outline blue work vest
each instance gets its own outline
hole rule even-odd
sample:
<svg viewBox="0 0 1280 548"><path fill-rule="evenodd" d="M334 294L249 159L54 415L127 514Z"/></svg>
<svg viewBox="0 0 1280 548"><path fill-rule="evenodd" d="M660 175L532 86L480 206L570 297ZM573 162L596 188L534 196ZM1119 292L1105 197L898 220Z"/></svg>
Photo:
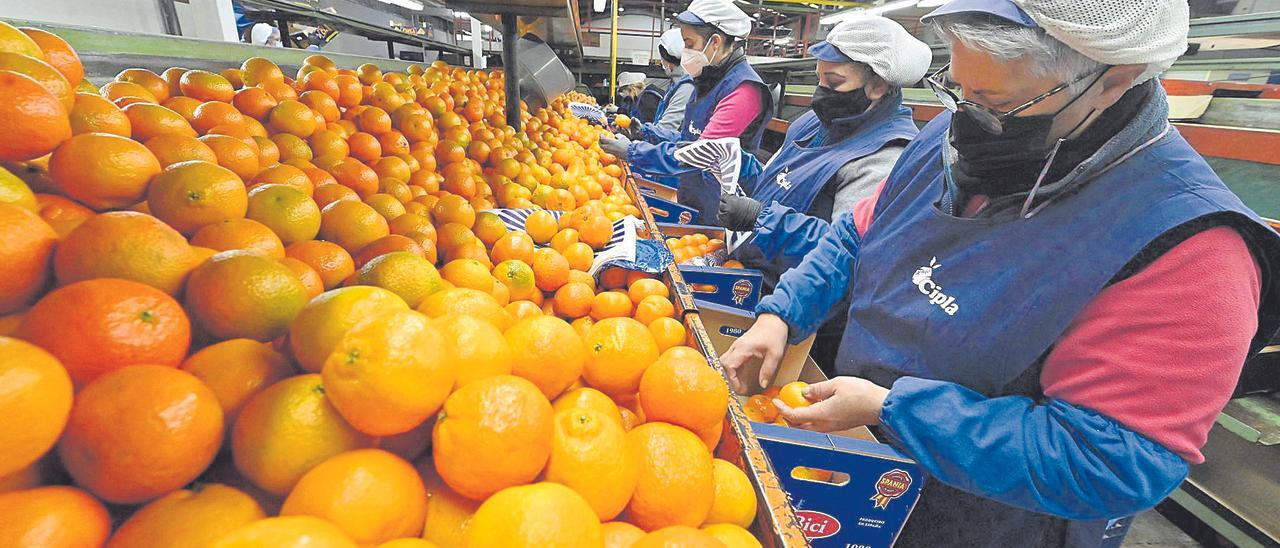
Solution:
<svg viewBox="0 0 1280 548"><path fill-rule="evenodd" d="M812 216L828 217L809 211L815 199L838 170L850 162L877 152L893 141L910 141L919 132L907 107L886 109L878 116L869 118L851 135L837 142L810 147L805 144L825 130L813 111L806 112L789 127L783 147L773 157L758 178L751 192L752 197L766 206L776 202Z"/></svg>
<svg viewBox="0 0 1280 548"><path fill-rule="evenodd" d="M717 84L702 96L696 91L687 106L679 140L683 142L698 140L715 110L724 99L744 82L751 82L758 84L763 101L761 115L746 128L746 133L740 136L743 151L752 152L758 149L767 123L772 113L772 98L762 79L746 61L742 60L731 67ZM720 186L713 176L701 171L694 171L680 176L677 196L679 203L696 209L700 213L694 223L715 225L720 193Z"/></svg>
<svg viewBox="0 0 1280 548"><path fill-rule="evenodd" d="M682 86L686 85L693 86L692 78L686 75L672 82L666 90L658 106L654 122L661 118L669 106L672 98L678 89Z"/></svg>
<svg viewBox="0 0 1280 548"><path fill-rule="evenodd" d="M942 151L951 114L945 112L927 125L901 156L878 199L872 222L864 235L852 277L848 321L835 365L838 374L861 376L886 387L900 377L909 376L955 382L992 397L1016 394L1040 398L1039 371L1043 358L1078 314L1154 240L1188 223L1231 226L1241 233L1262 269L1263 281L1259 328L1253 351L1263 346L1280 324L1280 288L1273 273L1280 264L1280 237L1233 195L1176 130L1028 218L959 218L938 208L945 184ZM932 481L898 541L904 545L1037 545L1063 538L1075 545L1081 530L1100 530L1104 522L1074 522L1010 507Z"/></svg>

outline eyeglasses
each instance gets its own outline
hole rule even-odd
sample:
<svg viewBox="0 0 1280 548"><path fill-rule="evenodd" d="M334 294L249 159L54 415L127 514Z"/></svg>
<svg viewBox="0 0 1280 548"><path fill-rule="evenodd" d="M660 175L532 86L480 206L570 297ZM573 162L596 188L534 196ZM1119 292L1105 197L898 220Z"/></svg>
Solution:
<svg viewBox="0 0 1280 548"><path fill-rule="evenodd" d="M926 83L935 94L944 107L953 112L964 112L985 131L994 135L1002 134L1004 120L1026 110L1056 94L1092 76L1099 76L1111 67L1105 66L1099 70L1087 73L1070 82L1061 84L1021 105L1003 113L977 103L961 99L943 83L943 76L949 69L949 63L925 79Z"/></svg>

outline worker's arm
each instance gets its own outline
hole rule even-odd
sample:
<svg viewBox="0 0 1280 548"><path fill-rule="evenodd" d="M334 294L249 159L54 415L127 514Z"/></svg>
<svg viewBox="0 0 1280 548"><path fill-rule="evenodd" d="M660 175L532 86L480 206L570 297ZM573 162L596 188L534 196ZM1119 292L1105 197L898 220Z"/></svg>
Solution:
<svg viewBox="0 0 1280 548"><path fill-rule="evenodd" d="M1181 482L1190 463L1204 462L1200 450L1220 412L1232 394L1256 330L1261 282L1258 267L1242 237L1232 228L1218 227L1200 232L1173 247L1141 271L1106 288L1078 315L1045 359L1040 379L1047 401L1041 404L1022 397L989 398L956 384L906 377L894 383L879 418L891 441L945 483L1021 508L1077 519L1107 518L1128 515L1153 507Z"/></svg>
<svg viewBox="0 0 1280 548"><path fill-rule="evenodd" d="M673 92L661 117L656 121L654 125L663 130L671 132L678 135L680 125L684 119L686 108L694 92L694 85L689 83L684 85L679 85L675 91Z"/></svg>
<svg viewBox="0 0 1280 548"><path fill-rule="evenodd" d="M648 174L659 176L675 176L698 170L676 160L674 155L680 144L673 141L667 141L656 143L652 143L641 141L631 141L626 150L626 159L634 167Z"/></svg>
<svg viewBox="0 0 1280 548"><path fill-rule="evenodd" d="M783 273L773 293L763 298L756 308L757 314L773 314L783 319L788 326L788 340L792 345L813 334L826 319L829 312L847 293L853 267L858 254L860 238L852 214L839 215L832 224L796 212L775 202L758 219L754 244L771 259L796 266Z"/></svg>
<svg viewBox="0 0 1280 548"><path fill-rule="evenodd" d="M677 120L677 127L673 129L664 127L651 123L643 123L640 128L640 133L643 140L650 143L669 142L674 142L678 140L680 135L678 126L679 122Z"/></svg>

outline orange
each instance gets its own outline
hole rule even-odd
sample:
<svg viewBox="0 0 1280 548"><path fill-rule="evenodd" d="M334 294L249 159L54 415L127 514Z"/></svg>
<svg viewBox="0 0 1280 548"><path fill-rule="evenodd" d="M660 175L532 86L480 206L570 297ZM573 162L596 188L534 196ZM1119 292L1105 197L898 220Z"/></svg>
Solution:
<svg viewBox="0 0 1280 548"><path fill-rule="evenodd" d="M374 162L382 156L382 148L376 137L366 132L357 132L349 137L347 141L349 146L350 155L365 162Z"/></svg>
<svg viewBox="0 0 1280 548"><path fill-rule="evenodd" d="M72 108L74 103L75 87L55 68L41 58L15 53L0 51L0 70L8 71L25 75L33 79L50 92L58 99L64 110L69 112Z"/></svg>
<svg viewBox="0 0 1280 548"><path fill-rule="evenodd" d="M125 207L141 200L152 177L161 171L160 164L152 153L142 144L120 136L102 133L90 133L75 136L62 143L54 152L49 162L49 172L54 182L62 192L96 210Z"/></svg>
<svg viewBox="0 0 1280 548"><path fill-rule="evenodd" d="M629 298L626 294L619 291L605 291L596 295L592 304L590 314L592 318L598 321L606 318L623 317L632 315L632 304Z"/></svg>
<svg viewBox="0 0 1280 548"><path fill-rule="evenodd" d="M186 303L195 320L207 333L220 338L244 337L267 342L284 333L293 318L307 302L306 289L289 268L272 258L247 251L224 251L208 259L192 271L186 291Z"/></svg>
<svg viewBox="0 0 1280 548"><path fill-rule="evenodd" d="M438 230L436 239L441 249L447 252L451 252L464 245L477 243L477 238L472 230L459 223L453 222L441 224Z"/></svg>
<svg viewBox="0 0 1280 548"><path fill-rule="evenodd" d="M75 51L66 41L54 34L40 29L29 27L23 27L19 29L35 42L40 48L44 60L60 72L72 86L78 85L83 79L84 71L81 61Z"/></svg>
<svg viewBox="0 0 1280 548"><path fill-rule="evenodd" d="M397 199L389 194L378 193L369 196L364 199L365 203L371 206L381 215L389 221L406 212L404 205Z"/></svg>
<svg viewBox="0 0 1280 548"><path fill-rule="evenodd" d="M613 230L612 223L605 217L597 215L589 217L577 228L581 242L586 244L597 250L603 249L612 237Z"/></svg>
<svg viewBox="0 0 1280 548"><path fill-rule="evenodd" d="M232 105L245 115L258 120L265 120L272 109L279 104L276 98L260 87L246 87L236 92L232 100Z"/></svg>
<svg viewBox="0 0 1280 548"><path fill-rule="evenodd" d="M522 547L553 546L569 548L602 546L603 538L600 523L590 505L573 490L557 483L542 482L502 490L483 503L473 517L467 531L465 547L472 548L499 546ZM546 519L553 515L557 519Z"/></svg>
<svg viewBox="0 0 1280 548"><path fill-rule="evenodd" d="M633 317L642 324L648 325L660 318L672 318L675 314L675 309L673 304L665 297L657 295L650 295L641 300L636 307Z"/></svg>
<svg viewBox="0 0 1280 548"><path fill-rule="evenodd" d="M232 433L232 452L237 469L257 486L271 493L282 495L288 492L307 471L330 457L346 451L369 446L371 439L352 428L336 411L326 394L319 374L304 374L280 381L253 396L241 411Z"/></svg>
<svg viewBox="0 0 1280 548"><path fill-rule="evenodd" d="M588 360L584 367L583 377L589 385L615 397L620 395L636 393L640 385L641 377L645 371L658 357L658 350L652 336L646 327L633 319L622 317L616 317L597 321L588 330L585 340L588 352Z"/></svg>
<svg viewBox="0 0 1280 548"><path fill-rule="evenodd" d="M217 163L233 172L244 181L250 180L258 173L260 166L256 145L251 146L243 139L226 135L210 134L199 138L199 140L209 146L214 152L218 159Z"/></svg>
<svg viewBox="0 0 1280 548"><path fill-rule="evenodd" d="M730 462L718 458L713 460L714 497L711 509L704 524L728 523L744 528L749 527L756 520L757 502L754 489L745 472Z"/></svg>
<svg viewBox="0 0 1280 548"><path fill-rule="evenodd" d="M177 545L185 543L202 544L212 542L229 531L265 518L264 512L253 498L241 491L222 484L195 484L191 489L180 489L155 500L135 512L112 536L109 548L137 548L161 545Z"/></svg>
<svg viewBox="0 0 1280 548"><path fill-rule="evenodd" d="M107 501L125 504L143 502L182 487L197 477L212 461L220 445L223 431L223 416L216 397L201 381L189 373L172 368L153 365L134 365L102 375L78 393L58 452L62 462L76 482Z"/></svg>
<svg viewBox="0 0 1280 548"><path fill-rule="evenodd" d="M131 127L129 119L121 109L107 99L95 94L83 92L75 93L75 102L69 113L69 120L72 133L76 134L97 132L104 133L109 133L126 137L131 137Z"/></svg>
<svg viewBox="0 0 1280 548"><path fill-rule="evenodd" d="M717 524L705 525L701 529L705 532L716 538L728 548L762 548L762 544L747 529L732 524L721 523Z"/></svg>
<svg viewBox="0 0 1280 548"><path fill-rule="evenodd" d="M186 354L190 339L190 324L186 314L174 299L158 289L133 281L109 278L100 278L73 283L53 291L40 300L28 312L19 331L22 338L47 350L61 361L77 384L82 385L105 373L133 364L151 364L176 366Z"/></svg>
<svg viewBox="0 0 1280 548"><path fill-rule="evenodd" d="M550 242L550 246L557 251L563 253L571 244L578 243L579 237L577 230L570 228L566 228L558 231L552 238Z"/></svg>
<svg viewBox="0 0 1280 548"><path fill-rule="evenodd" d="M111 519L102 503L80 489L66 486L49 486L0 494L0 514L6 517L0 521L0 545L18 548L75 548L89 546L103 546L111 532Z"/></svg>
<svg viewBox="0 0 1280 548"><path fill-rule="evenodd" d="M425 251L417 242L406 236L391 234L378 239L365 246L355 257L356 266L363 266L374 259L386 254L399 251L407 252L420 257L424 257Z"/></svg>
<svg viewBox="0 0 1280 548"><path fill-rule="evenodd" d="M554 292L568 282L570 269L568 261L552 248L542 248L535 251L535 258L532 267L538 289L549 292Z"/></svg>
<svg viewBox="0 0 1280 548"><path fill-rule="evenodd" d="M303 170L288 164L277 164L265 168L258 172L252 180L251 186L255 187L260 185L273 184L285 185L299 190L309 197L314 193L314 186L311 180Z"/></svg>
<svg viewBox="0 0 1280 548"><path fill-rule="evenodd" d="M314 111L306 105L296 100L286 99L281 101L269 112L267 125L273 132L286 133L302 138L308 138L316 129L317 124Z"/></svg>
<svg viewBox="0 0 1280 548"><path fill-rule="evenodd" d="M551 316L541 315L521 320L506 331L506 340L515 355L512 374L531 380L549 398L555 398L578 379L586 358L586 350L582 344L582 340L567 322Z"/></svg>
<svg viewBox="0 0 1280 548"><path fill-rule="evenodd" d="M440 271L443 278L458 287L487 291L491 290L495 278L481 262L473 259L459 259L447 263ZM532 279L527 280L532 287Z"/></svg>
<svg viewBox="0 0 1280 548"><path fill-rule="evenodd" d="M703 523L712 506L714 497L714 476L712 458L706 447L696 435L681 427L661 422L648 422L636 427L627 433L632 442L632 449L638 452L641 464L636 490L627 508L630 521L643 529L650 531L673 525L699 526ZM677 505L670 501L681 501Z"/></svg>
<svg viewBox="0 0 1280 548"><path fill-rule="evenodd" d="M6 51L20 53L40 58L44 57L42 50L38 43L28 34L13 26L5 22L0 22L0 51Z"/></svg>
<svg viewBox="0 0 1280 548"><path fill-rule="evenodd" d="M492 247L497 240L507 233L508 229L501 219L496 213L486 211L477 213L475 223L473 229L477 237L488 247Z"/></svg>
<svg viewBox="0 0 1280 548"><path fill-rule="evenodd" d="M436 544L426 540L418 538L401 538L379 544L377 548L439 548Z"/></svg>
<svg viewBox="0 0 1280 548"><path fill-rule="evenodd" d="M664 297L669 297L669 291L665 284L660 280L646 277L638 279L629 284L628 293L633 303L638 305L646 297L653 295Z"/></svg>
<svg viewBox="0 0 1280 548"><path fill-rule="evenodd" d="M284 247L279 237L268 227L254 220L245 218L233 218L207 225L195 233L191 239L192 245L204 247L220 251L243 250L274 258L284 258Z"/></svg>
<svg viewBox="0 0 1280 548"><path fill-rule="evenodd" d="M313 299L296 315L289 328L289 341L292 352L299 365L306 371L320 372L329 357L338 346L346 332L365 319L409 309L403 300L392 292L376 287L358 285L329 291Z"/></svg>
<svg viewBox="0 0 1280 548"><path fill-rule="evenodd" d="M293 367L285 356L277 352L268 344L248 339L239 338L216 343L194 353L181 363L180 369L193 374L207 385L215 394L224 412L228 428L251 397L268 386L293 374Z"/></svg>
<svg viewBox="0 0 1280 548"><path fill-rule="evenodd" d="M346 139L341 135L336 132L325 129L321 129L314 132L309 138L309 144L315 156L324 156L345 157L350 154L350 148Z"/></svg>
<svg viewBox="0 0 1280 548"><path fill-rule="evenodd" d="M359 197L355 191L345 186L335 183L316 185L313 198L322 209L335 201L344 200L348 200L359 201Z"/></svg>
<svg viewBox="0 0 1280 548"><path fill-rule="evenodd" d="M188 273L195 265L195 256L184 238L169 226L152 216L134 212L109 212L89 218L65 236L54 255L54 265L59 281L64 284L94 278L121 278L144 283L172 295L179 294Z"/></svg>
<svg viewBox="0 0 1280 548"><path fill-rule="evenodd" d="M249 86L254 86L260 83L272 81L281 82L284 80L284 75L280 68L273 62L267 59L260 57L252 57L247 59L241 64L240 69L244 85Z"/></svg>
<svg viewBox="0 0 1280 548"><path fill-rule="evenodd" d="M601 521L613 519L624 509L635 488L639 470L638 453L629 448L626 433L620 423L595 410L580 408L570 408L555 412L552 449L544 474L545 480L566 485L585 498Z"/></svg>
<svg viewBox="0 0 1280 548"><path fill-rule="evenodd" d="M298 136L287 133L276 133L270 136L270 140L276 145L280 152L280 162L286 162L297 159L306 160L310 160L314 157L313 152L305 141Z"/></svg>
<svg viewBox="0 0 1280 548"><path fill-rule="evenodd" d="M808 385L802 381L794 381L782 386L777 396L780 400L788 406L794 408L808 407L812 403L804 396L804 392Z"/></svg>
<svg viewBox="0 0 1280 548"><path fill-rule="evenodd" d="M0 71L0 96L7 98L0 106L0 160L20 161L36 158L47 154L72 135L72 129L68 119L68 111L58 98L33 79L25 75L9 71Z"/></svg>
<svg viewBox="0 0 1280 548"><path fill-rule="evenodd" d="M555 314L567 318L579 318L589 315L595 296L591 287L584 283L578 282L568 282L557 290L553 299Z"/></svg>
<svg viewBox="0 0 1280 548"><path fill-rule="evenodd" d="M449 368L456 372L455 387L461 387L486 378L511 374L513 364L517 356L499 329L486 321L471 316L455 314L445 314L432 321L449 342L446 346L446 359L449 364Z"/></svg>
<svg viewBox="0 0 1280 548"><path fill-rule="evenodd" d="M445 482L461 495L476 500L482 500L505 488L530 482L541 472L550 454L553 425L551 405L534 384L519 377L504 375L478 380L460 387L446 399L443 410L437 419L432 438L433 459L438 473ZM474 518L470 532L475 533L477 522Z"/></svg>
<svg viewBox="0 0 1280 548"><path fill-rule="evenodd" d="M344 249L336 244L321 240L300 241L290 245L286 249L286 257L296 259L308 265L319 274L325 289L332 289L355 272L354 263L349 253Z"/></svg>
<svg viewBox="0 0 1280 548"><path fill-rule="evenodd" d="M375 135L388 132L392 130L392 120L385 110L374 106L362 108L356 118L357 126L361 132Z"/></svg>
<svg viewBox="0 0 1280 548"><path fill-rule="evenodd" d="M613 521L602 524L602 529L605 548L629 548L646 534L643 530L629 523L621 521Z"/></svg>
<svg viewBox="0 0 1280 548"><path fill-rule="evenodd" d="M292 258L286 257L280 260L286 266L299 278L306 290L308 298L313 298L321 294L324 290L323 281L320 277L319 273L302 261Z"/></svg>
<svg viewBox="0 0 1280 548"><path fill-rule="evenodd" d="M340 96L340 89L330 74L321 70L308 72L304 75L300 75L300 79L301 89L320 91L335 100Z"/></svg>
<svg viewBox="0 0 1280 548"><path fill-rule="evenodd" d="M403 298L409 306L415 308L430 295L444 289L441 276L429 260L420 254L406 251L394 251L380 255L365 263L356 275L356 283L381 287L390 290ZM374 247L376 243L368 247Z"/></svg>
<svg viewBox="0 0 1280 548"><path fill-rule="evenodd" d="M508 288L510 299L522 300L531 298L534 292L538 291L536 284L534 270L527 264L518 260L508 260L500 263L493 268L492 275Z"/></svg>
<svg viewBox="0 0 1280 548"><path fill-rule="evenodd" d="M600 413L621 426L623 425L620 409L610 397L599 391L592 388L578 386L567 391L554 400L553 408L556 412L574 408L589 409Z"/></svg>
<svg viewBox="0 0 1280 548"><path fill-rule="evenodd" d="M32 344L8 337L0 337L0 378L7 379L5 390L0 395L0 412L7 418L0 426L0 477L14 473L33 463L54 446L66 423L71 406L72 387L70 378L60 362L51 354Z"/></svg>
<svg viewBox="0 0 1280 548"><path fill-rule="evenodd" d="M217 157L213 150L205 144L194 137L176 134L160 134L146 141L145 146L155 155L161 166L166 168L178 163L197 160L216 164Z"/></svg>
<svg viewBox="0 0 1280 548"><path fill-rule="evenodd" d="M328 94L318 90L313 90L302 93L299 98L299 101L310 108L315 113L320 115L326 122L334 122L338 120L340 115L340 111L335 99Z"/></svg>
<svg viewBox="0 0 1280 548"><path fill-rule="evenodd" d="M265 518L232 530L221 536L210 545L211 548L354 548L358 545L341 529L329 521L312 516L288 516Z"/></svg>
<svg viewBox="0 0 1280 548"><path fill-rule="evenodd" d="M49 277L49 267L58 238L57 233L34 212L14 204L0 203L0 315L13 312L27 305L44 289Z"/></svg>
<svg viewBox="0 0 1280 548"><path fill-rule="evenodd" d="M352 189L362 198L369 196L377 192L379 182L376 172L354 157L348 157L341 160L329 170L338 183Z"/></svg>
<svg viewBox="0 0 1280 548"><path fill-rule="evenodd" d="M203 161L191 161L173 165L154 177L149 185L147 202L151 213L179 231L189 234L194 233L202 227L223 221L240 218L245 215L248 200L243 182L231 171L216 164Z"/></svg>
<svg viewBox="0 0 1280 548"><path fill-rule="evenodd" d="M324 518L334 523L356 541L365 544L385 542L393 539L421 534L427 513L426 491L420 476L409 463L386 451L378 449L360 449L339 454L322 462L303 475L286 499L281 510L281 516L306 515Z"/></svg>
<svg viewBox="0 0 1280 548"><path fill-rule="evenodd" d="M334 405L348 422L361 431L376 436L400 434L418 426L439 409L454 383L454 371L449 368L443 349L446 340L440 331L422 314L411 310L401 310L378 316L357 324L346 332L324 364L323 375L326 390Z"/></svg>
<svg viewBox="0 0 1280 548"><path fill-rule="evenodd" d="M338 244L351 253L359 252L366 245L390 233L386 220L371 207L361 202L342 200L330 204L323 209L321 215L321 225L319 234L321 238Z"/></svg>
<svg viewBox="0 0 1280 548"><path fill-rule="evenodd" d="M224 125L238 127L243 127L246 122L240 111L229 103L218 101L211 101L200 104L193 112L194 116L191 124L200 133L209 133L212 128Z"/></svg>
<svg viewBox="0 0 1280 548"><path fill-rule="evenodd" d="M532 301L526 300L510 301L504 308L512 317L514 321L519 321L529 317L538 316L544 314L543 308Z"/></svg>
<svg viewBox="0 0 1280 548"><path fill-rule="evenodd" d="M193 98L176 95L162 102L161 106L177 114L186 121L189 122L194 118L194 111L202 102ZM192 130L192 136L194 136L194 130Z"/></svg>
<svg viewBox="0 0 1280 548"><path fill-rule="evenodd" d="M590 246L581 242L576 242L568 245L562 253L570 265L570 269L587 272L591 267L594 260L594 253Z"/></svg>
<svg viewBox="0 0 1280 548"><path fill-rule="evenodd" d="M474 225L476 217L475 209L463 197L451 194L441 197L432 209L432 216L437 224L455 222L469 228ZM528 258L530 263L532 251L532 242L530 241ZM519 234L514 232L504 236ZM507 257L522 259L526 257ZM495 257L499 261L506 260ZM502 237L497 242L502 243ZM495 254L497 248L495 243Z"/></svg>
<svg viewBox="0 0 1280 548"><path fill-rule="evenodd" d="M338 104L344 108L349 108L358 105L362 98L362 91L360 83L354 76L340 74L334 77L335 82L338 86L339 90Z"/></svg>
<svg viewBox="0 0 1280 548"><path fill-rule="evenodd" d="M179 86L183 95L205 102L210 101L219 101L228 102L232 100L235 90L231 82L221 75L201 70L188 70L179 78Z"/></svg>
<svg viewBox="0 0 1280 548"><path fill-rule="evenodd" d="M51 194L37 194L33 196L37 204L37 213L49 226L53 228L60 238L63 238L86 220L95 215L93 211L73 201L63 197Z"/></svg>
<svg viewBox="0 0 1280 548"><path fill-rule="evenodd" d="M116 82L128 82L143 87L158 102L166 101L171 94L168 83L163 77L145 69L133 68L121 71L116 77Z"/></svg>
<svg viewBox="0 0 1280 548"><path fill-rule="evenodd" d="M724 544L711 534L696 528L696 526L672 525L649 533L632 545L635 548L726 548Z"/></svg>
<svg viewBox="0 0 1280 548"><path fill-rule="evenodd" d="M175 134L194 137L198 134L192 127L189 122L178 113L163 106L147 103L135 103L123 107L123 111L130 121L132 138L139 141L144 142L158 135L167 134Z"/></svg>
<svg viewBox="0 0 1280 548"><path fill-rule="evenodd" d="M417 467L426 486L427 492L427 519L422 537L441 546L461 546L465 536L467 526L480 503L461 496L451 489L438 475L431 460L425 459L417 462Z"/></svg>
<svg viewBox="0 0 1280 548"><path fill-rule="evenodd" d="M667 349L684 344L687 338L686 330L681 322L671 317L661 317L654 320L647 325L654 338L660 352L666 351Z"/></svg>
<svg viewBox="0 0 1280 548"><path fill-rule="evenodd" d="M493 247L492 253L493 259L498 261L513 260L520 260L527 263L531 263L535 260L534 243L527 233L517 231L513 231L505 234L497 240Z"/></svg>
<svg viewBox="0 0 1280 548"><path fill-rule="evenodd" d="M255 220L272 230L284 245L314 239L320 230L321 220L321 210L306 193L294 187L278 184L268 184L256 188L248 194L248 205L245 215L248 219Z"/></svg>

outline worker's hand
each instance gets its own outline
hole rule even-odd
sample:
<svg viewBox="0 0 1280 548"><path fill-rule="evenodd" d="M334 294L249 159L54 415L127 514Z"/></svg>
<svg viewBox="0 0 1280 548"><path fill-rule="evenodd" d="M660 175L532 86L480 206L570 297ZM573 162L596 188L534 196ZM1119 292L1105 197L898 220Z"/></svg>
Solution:
<svg viewBox="0 0 1280 548"><path fill-rule="evenodd" d="M806 399L814 403L808 407L792 408L777 398L773 400L779 410L780 416L793 426L821 432L834 432L862 426L879 424L881 411L889 390L862 378L843 376L829 380L808 385L803 394Z"/></svg>
<svg viewBox="0 0 1280 548"><path fill-rule="evenodd" d="M620 135L613 139L601 135L599 141L601 148L605 151L616 156L619 160L627 161L628 150L631 140L624 136Z"/></svg>
<svg viewBox="0 0 1280 548"><path fill-rule="evenodd" d="M749 231L754 229L755 222L763 207L761 203L749 197L726 194L722 194L719 202L717 218L720 225L732 231Z"/></svg>
<svg viewBox="0 0 1280 548"><path fill-rule="evenodd" d="M786 347L789 328L783 319L773 314L761 314L753 325L739 338L731 346L720 358L721 364L729 374L729 379L735 392L742 394L746 392L746 386L741 377L744 367L750 360L759 359L763 361L759 375L759 384L766 389L772 381Z"/></svg>

